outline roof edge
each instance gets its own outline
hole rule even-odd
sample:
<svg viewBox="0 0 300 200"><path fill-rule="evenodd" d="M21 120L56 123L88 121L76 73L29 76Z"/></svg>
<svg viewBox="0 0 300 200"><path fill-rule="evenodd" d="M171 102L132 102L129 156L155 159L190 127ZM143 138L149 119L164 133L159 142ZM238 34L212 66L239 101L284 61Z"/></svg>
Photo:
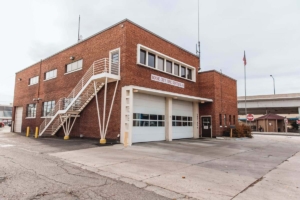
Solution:
<svg viewBox="0 0 300 200"><path fill-rule="evenodd" d="M92 38L114 27L118 25L127 21L128 22L148 32L165 41L171 44L188 53L198 58L199 58L199 56L181 47L158 35L149 30L126 18L125 19L118 22L96 33L90 36L83 40L65 48L49 56L42 60L30 65L30 66L27 67L22 69L22 70L16 72L16 74L25 70L37 64L54 56L62 52L75 46Z"/></svg>
<svg viewBox="0 0 300 200"><path fill-rule="evenodd" d="M235 81L236 83L237 80L227 75L216 70L209 70L207 71L198 71L198 74L205 73L215 72L228 78Z"/></svg>

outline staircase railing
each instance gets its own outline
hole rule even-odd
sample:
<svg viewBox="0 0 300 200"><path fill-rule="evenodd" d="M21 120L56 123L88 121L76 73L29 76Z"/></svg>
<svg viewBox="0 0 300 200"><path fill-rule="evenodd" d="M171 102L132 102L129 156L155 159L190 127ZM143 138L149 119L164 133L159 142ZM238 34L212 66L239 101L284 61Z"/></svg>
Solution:
<svg viewBox="0 0 300 200"><path fill-rule="evenodd" d="M40 133L49 125L54 117L56 117L57 113L62 110L76 110L76 101L80 101L80 98L79 98L73 102L74 99L79 93L90 79L92 76L103 73L110 73L115 75L119 75L119 62L113 62L109 63L109 59L108 58L105 58L94 61L92 65L86 72L71 92L66 98L62 98L56 103L54 107L45 118L43 122L41 123L40 128ZM74 106L70 105L74 103Z"/></svg>

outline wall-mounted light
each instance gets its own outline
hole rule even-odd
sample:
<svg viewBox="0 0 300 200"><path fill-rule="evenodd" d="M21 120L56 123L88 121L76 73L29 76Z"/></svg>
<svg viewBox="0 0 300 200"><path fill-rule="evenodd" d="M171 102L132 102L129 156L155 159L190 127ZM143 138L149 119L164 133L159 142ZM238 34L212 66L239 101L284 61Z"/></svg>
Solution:
<svg viewBox="0 0 300 200"><path fill-rule="evenodd" d="M23 79L19 78L17 79L20 81Z"/></svg>
<svg viewBox="0 0 300 200"><path fill-rule="evenodd" d="M138 92L138 90L133 90L133 92Z"/></svg>
<svg viewBox="0 0 300 200"><path fill-rule="evenodd" d="M177 99L179 97L173 97L173 99Z"/></svg>
<svg viewBox="0 0 300 200"><path fill-rule="evenodd" d="M74 56L70 56L70 60L74 60L76 58Z"/></svg>
<svg viewBox="0 0 300 200"><path fill-rule="evenodd" d="M39 103L40 100L43 100L40 98L33 98L33 101Z"/></svg>
<svg viewBox="0 0 300 200"><path fill-rule="evenodd" d="M200 101L201 104L202 102L202 104L206 102L204 101Z"/></svg>

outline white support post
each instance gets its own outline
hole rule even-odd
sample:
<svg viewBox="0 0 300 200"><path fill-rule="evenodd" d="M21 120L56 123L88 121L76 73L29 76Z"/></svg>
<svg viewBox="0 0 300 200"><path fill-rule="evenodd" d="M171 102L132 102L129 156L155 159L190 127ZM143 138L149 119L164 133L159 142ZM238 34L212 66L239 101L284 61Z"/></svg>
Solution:
<svg viewBox="0 0 300 200"><path fill-rule="evenodd" d="M172 141L172 99L171 97L167 97L165 101L166 101L165 104L165 137L166 141Z"/></svg>
<svg viewBox="0 0 300 200"><path fill-rule="evenodd" d="M96 83L94 80L94 90L96 101L97 110L98 120L99 125L100 135L101 139L103 139L101 125L101 120L99 110L98 100L97 93Z"/></svg>
<svg viewBox="0 0 300 200"><path fill-rule="evenodd" d="M102 132L104 137L102 138L101 138L100 142L101 144L105 144L106 142L104 133L105 127L105 117L106 107L106 103L107 87L107 76L105 79L105 85L104 98L104 102L103 115L103 119Z"/></svg>
<svg viewBox="0 0 300 200"><path fill-rule="evenodd" d="M113 97L111 104L109 113L106 125L104 134L104 138L105 138L108 126L109 120L110 120L110 116L111 114L114 101L116 93L117 88L118 86L118 82L120 81L117 81L116 84Z"/></svg>
<svg viewBox="0 0 300 200"><path fill-rule="evenodd" d="M64 123L61 117L61 115L59 115L62 125L64 133L66 133L65 126L64 128Z"/></svg>
<svg viewBox="0 0 300 200"><path fill-rule="evenodd" d="M77 113L70 128L69 131L68 135L69 135L71 131L76 120L78 116L78 115ZM70 120L71 122L71 118L70 116Z"/></svg>
<svg viewBox="0 0 300 200"><path fill-rule="evenodd" d="M193 102L193 138L199 138L199 106L198 102Z"/></svg>

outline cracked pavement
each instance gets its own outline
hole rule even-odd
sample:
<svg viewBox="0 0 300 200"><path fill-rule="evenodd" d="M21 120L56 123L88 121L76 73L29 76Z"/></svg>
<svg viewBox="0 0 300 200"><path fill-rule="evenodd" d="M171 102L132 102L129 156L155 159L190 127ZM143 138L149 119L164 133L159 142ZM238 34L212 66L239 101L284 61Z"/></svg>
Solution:
<svg viewBox="0 0 300 200"><path fill-rule="evenodd" d="M168 199L151 191L145 190L124 182L105 177L90 171L65 162L60 159L49 155L49 153L69 151L79 149L84 149L96 147L97 140L75 140L65 141L61 139L47 138L40 138L37 140L32 137L27 138L19 134L9 133L7 129L0 129L0 200L32 200L41 199L45 200L62 199L67 200L84 199L95 199L99 200L104 199L147 199L151 200L154 199L161 200Z"/></svg>

